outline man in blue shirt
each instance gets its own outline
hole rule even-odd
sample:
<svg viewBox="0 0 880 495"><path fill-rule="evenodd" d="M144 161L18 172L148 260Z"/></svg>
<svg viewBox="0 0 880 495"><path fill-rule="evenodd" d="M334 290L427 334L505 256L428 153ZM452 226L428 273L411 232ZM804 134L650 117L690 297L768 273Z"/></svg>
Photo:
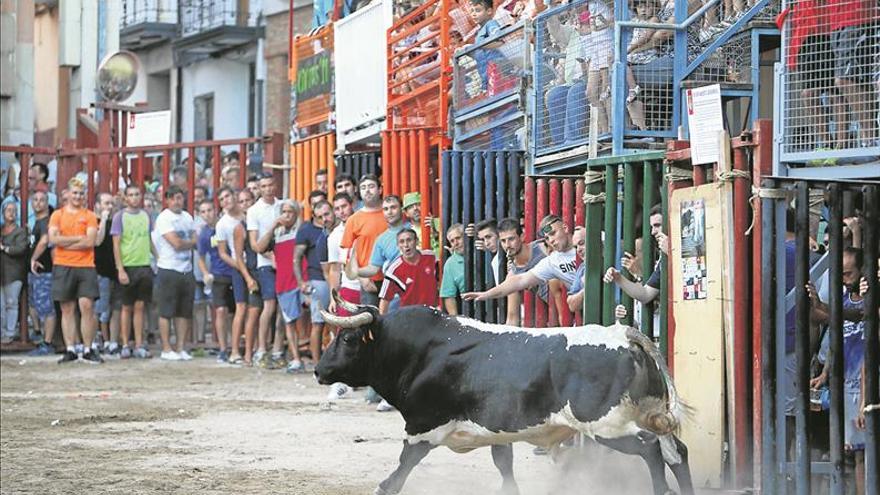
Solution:
<svg viewBox="0 0 880 495"><path fill-rule="evenodd" d="M235 307L232 285L233 268L222 260L217 249L217 241L215 228L217 221L216 211L212 201L205 199L198 205L198 213L205 223L199 234L197 242L197 263L202 272L206 294L211 296L211 304L214 309L214 323L220 349L217 359L218 362L224 362L228 359L227 342L225 333L227 316Z"/></svg>
<svg viewBox="0 0 880 495"><path fill-rule="evenodd" d="M320 357L321 344L323 339L324 320L320 311L329 307L330 301L330 291L323 269L328 260L328 251L327 240L329 232L324 229L325 222L331 227L335 221L332 206L327 202L325 194L315 194L321 191L313 191L309 198L312 215L312 221L301 224L296 235L296 248L294 256L294 273L302 294L308 299L311 318L310 349L312 360L316 364ZM306 260L308 281L303 280L301 267L303 256Z"/></svg>

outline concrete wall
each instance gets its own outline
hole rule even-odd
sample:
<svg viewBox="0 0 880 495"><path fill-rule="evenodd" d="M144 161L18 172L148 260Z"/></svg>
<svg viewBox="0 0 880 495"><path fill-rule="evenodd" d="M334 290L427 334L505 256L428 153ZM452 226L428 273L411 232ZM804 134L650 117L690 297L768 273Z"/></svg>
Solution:
<svg viewBox="0 0 880 495"><path fill-rule="evenodd" d="M172 91L170 74L174 69L173 56L170 41L146 49L135 52L141 63L138 75L138 83L133 95L122 103L129 105L134 105L140 103L147 103L147 107L150 111L171 109L170 105Z"/></svg>
<svg viewBox="0 0 880 495"><path fill-rule="evenodd" d="M59 28L59 19L58 10L54 8L42 11L35 16L34 25L34 59L39 63L35 81L35 132L41 132L53 131L58 127L59 107L59 74L58 68Z"/></svg>
<svg viewBox="0 0 880 495"><path fill-rule="evenodd" d="M265 46L266 70L267 76L265 90L265 129L267 133L279 132L283 134L286 140L289 140L290 121L290 85L288 79L288 30L289 22L287 10L267 17L265 31L266 41Z"/></svg>
<svg viewBox="0 0 880 495"><path fill-rule="evenodd" d="M0 3L0 36L2 40L0 47L2 62L0 69L4 74L0 86L0 142L7 144L33 144L35 119L33 103L34 99L34 3L29 0L7 0Z"/></svg>
<svg viewBox="0 0 880 495"><path fill-rule="evenodd" d="M182 68L182 141L192 141L194 134L194 98L212 93L214 97L214 139L225 139L246 137L248 133L249 81L249 63L223 59L209 59Z"/></svg>

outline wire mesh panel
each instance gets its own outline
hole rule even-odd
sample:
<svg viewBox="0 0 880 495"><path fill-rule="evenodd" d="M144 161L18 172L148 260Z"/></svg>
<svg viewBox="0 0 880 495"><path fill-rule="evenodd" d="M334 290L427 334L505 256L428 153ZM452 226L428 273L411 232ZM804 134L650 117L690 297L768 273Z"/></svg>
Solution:
<svg viewBox="0 0 880 495"><path fill-rule="evenodd" d="M122 4L121 25L122 28L142 23L162 23L177 24L177 0L123 0Z"/></svg>
<svg viewBox="0 0 880 495"><path fill-rule="evenodd" d="M496 36L457 52L454 61L454 86L455 148L462 150L522 150L525 143L525 129L523 91L526 84L525 73L528 62L528 42L524 23L500 31Z"/></svg>
<svg viewBox="0 0 880 495"><path fill-rule="evenodd" d="M688 75L687 80L704 82L721 83L751 83L751 58L752 40L749 32L741 32L734 36L723 45L713 52Z"/></svg>
<svg viewBox="0 0 880 495"><path fill-rule="evenodd" d="M626 131L652 131L669 132L673 131L674 103L674 66L673 47L675 31L673 29L645 28L622 28L624 40L629 40L627 47L626 86L625 101L620 103L626 105L628 121L626 127ZM672 24L675 18L675 0L645 1L636 0L631 3L632 21L655 24Z"/></svg>
<svg viewBox="0 0 880 495"><path fill-rule="evenodd" d="M614 43L613 14L610 3L600 0L574 2L554 8L538 16L535 22L535 61L534 66L536 99L534 119L534 144L537 154L546 154L585 144L589 138L591 107L595 108L598 121L595 126L599 137L608 136L611 123L611 88L609 70L613 59Z"/></svg>
<svg viewBox="0 0 880 495"><path fill-rule="evenodd" d="M252 2L249 9L242 9L240 3L236 0L179 0L181 18L180 23L181 35L185 37L211 29L223 26L240 26L253 27L257 25L257 19L260 13L260 2Z"/></svg>
<svg viewBox="0 0 880 495"><path fill-rule="evenodd" d="M303 139L332 130L331 116L332 112L334 80L334 31L332 25L327 25L308 35L298 37L294 40L291 79L291 100L292 120L291 133L293 140Z"/></svg>
<svg viewBox="0 0 880 495"><path fill-rule="evenodd" d="M803 162L825 165L863 160L876 160L880 152L880 135L877 128L880 123L880 106L877 99L880 94L880 8L875 0L791 0L786 3L782 60L784 64L781 91L776 93L782 100L782 161Z"/></svg>

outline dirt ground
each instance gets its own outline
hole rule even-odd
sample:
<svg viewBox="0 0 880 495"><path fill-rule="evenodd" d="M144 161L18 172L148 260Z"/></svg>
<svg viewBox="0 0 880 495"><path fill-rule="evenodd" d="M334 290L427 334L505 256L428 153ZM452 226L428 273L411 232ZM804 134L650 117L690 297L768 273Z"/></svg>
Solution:
<svg viewBox="0 0 880 495"><path fill-rule="evenodd" d="M100 367L77 362L60 367L53 359L11 355L0 357L0 493L67 494L81 493L132 494L152 493L197 494L369 494L395 468L403 436L403 422L398 413L379 413L363 402L363 391L354 392L350 397L330 403L326 399L327 387L319 386L311 375L288 375L283 372L231 367L206 358L174 363L151 360L109 361ZM641 460L601 449L587 455L570 453L556 462L533 454L531 445L516 444L514 469L523 494L608 493L650 494L648 473ZM495 493L501 483L487 448L459 455L444 448L434 450L412 473L402 493L412 495Z"/></svg>

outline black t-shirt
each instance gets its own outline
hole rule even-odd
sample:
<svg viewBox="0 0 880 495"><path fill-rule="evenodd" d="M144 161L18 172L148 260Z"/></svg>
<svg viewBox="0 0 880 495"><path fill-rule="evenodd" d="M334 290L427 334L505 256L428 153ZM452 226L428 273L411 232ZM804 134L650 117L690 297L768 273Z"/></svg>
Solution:
<svg viewBox="0 0 880 495"><path fill-rule="evenodd" d="M31 250L35 249L42 236L48 234L49 216L36 220L33 229L31 237ZM39 273L51 272L53 268L51 250L48 246L37 260L37 261L43 265L43 268L38 270Z"/></svg>
<svg viewBox="0 0 880 495"><path fill-rule="evenodd" d="M105 226L106 232L102 243L94 248L96 271L98 275L115 280L118 276L114 258L112 237L109 232L110 228L109 222Z"/></svg>

